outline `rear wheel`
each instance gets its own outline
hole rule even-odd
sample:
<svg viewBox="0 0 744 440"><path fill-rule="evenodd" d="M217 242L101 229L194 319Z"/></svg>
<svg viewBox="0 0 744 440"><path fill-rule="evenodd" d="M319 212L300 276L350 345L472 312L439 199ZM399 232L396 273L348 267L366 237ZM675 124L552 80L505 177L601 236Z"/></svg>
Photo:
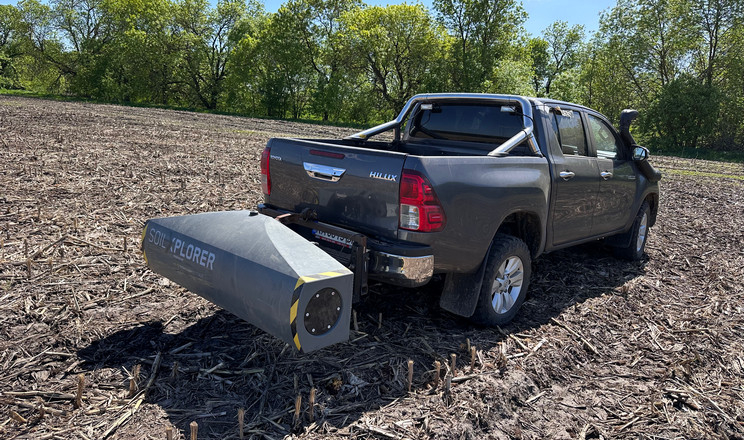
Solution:
<svg viewBox="0 0 744 440"><path fill-rule="evenodd" d="M649 229L649 216L650 210L648 202L644 201L636 217L631 230L631 237L629 245L626 247L615 248L615 254L617 257L632 261L637 261L642 259L645 250Z"/></svg>
<svg viewBox="0 0 744 440"><path fill-rule="evenodd" d="M497 234L491 247L486 264L486 268L477 306L472 320L480 324L490 326L503 325L511 321L516 315L525 299L529 284L531 272L531 259L529 250L523 241L515 237L504 234Z"/></svg>

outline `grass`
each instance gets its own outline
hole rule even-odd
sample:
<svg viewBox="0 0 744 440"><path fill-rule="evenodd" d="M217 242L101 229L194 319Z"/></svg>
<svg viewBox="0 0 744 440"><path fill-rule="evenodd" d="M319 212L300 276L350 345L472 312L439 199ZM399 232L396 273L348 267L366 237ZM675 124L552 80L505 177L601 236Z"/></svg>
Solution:
<svg viewBox="0 0 744 440"><path fill-rule="evenodd" d="M721 162L725 162L744 163L744 151L720 151L702 148L689 149L682 148L678 149L652 149L650 153L668 156L672 156L682 158L707 160Z"/></svg>
<svg viewBox="0 0 744 440"><path fill-rule="evenodd" d="M359 123L324 121L320 119L296 118L272 118L264 116L257 116L243 113L215 110L201 109L179 106L149 103L127 102L114 102L74 96L45 93L26 90L8 89L4 89L0 88L0 96L4 95L11 96L18 96L66 102L80 102L104 104L143 108L152 108L210 114L230 116L247 117L268 120L278 120L324 126L359 129L361 130L369 128L377 124L361 124Z"/></svg>
<svg viewBox="0 0 744 440"><path fill-rule="evenodd" d="M716 178L726 178L735 179L740 181L744 181L744 175L736 175L719 173L699 171L686 170L682 170L670 168L666 168L661 166L659 168L666 173L687 176L701 177Z"/></svg>
<svg viewBox="0 0 744 440"><path fill-rule="evenodd" d="M271 118L264 116L256 116L242 113L192 108L180 106L147 103L125 102L120 103L77 97L69 95L64 95L36 92L27 90L5 89L0 88L0 95L19 96L70 102L88 102L146 108L154 108L231 116L248 117L269 120L279 120L325 126L360 129L367 129L374 125L365 124L324 121L319 119L295 118ZM744 163L744 151L719 151L702 148L688 149L683 148L675 149L668 149L652 149L651 153L690 159L698 159L725 162Z"/></svg>

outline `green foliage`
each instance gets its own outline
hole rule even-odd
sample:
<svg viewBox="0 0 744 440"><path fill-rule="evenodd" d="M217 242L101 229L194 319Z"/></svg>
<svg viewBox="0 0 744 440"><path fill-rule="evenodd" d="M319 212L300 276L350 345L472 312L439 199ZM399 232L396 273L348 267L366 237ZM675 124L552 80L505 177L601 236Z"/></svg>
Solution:
<svg viewBox="0 0 744 440"><path fill-rule="evenodd" d="M436 24L422 6L402 4L382 7L359 8L342 15L342 28L340 37L349 70L363 73L372 84L376 96L385 106L383 113L389 118L396 114L413 94L424 91L424 86L433 66L444 56L444 29Z"/></svg>
<svg viewBox="0 0 744 440"><path fill-rule="evenodd" d="M18 64L24 52L23 47L23 41L21 37L24 31L21 12L15 7L11 5L0 5L0 88L7 89L16 89L20 88L18 71Z"/></svg>
<svg viewBox="0 0 744 440"><path fill-rule="evenodd" d="M539 96L558 97L551 93L552 83L560 76L578 66L580 53L584 36L583 26L577 25L570 28L566 22L556 21L549 26L543 33L543 39L531 39L528 44L534 67L533 85L535 94ZM567 96L565 89L561 96Z"/></svg>
<svg viewBox="0 0 744 440"><path fill-rule="evenodd" d="M484 83L484 91L488 93L505 94L514 94L528 96L532 95L532 87L531 82L533 74L532 66L528 62L518 59L510 59L506 58L498 61L494 67L491 78Z"/></svg>
<svg viewBox="0 0 744 440"><path fill-rule="evenodd" d="M620 0L600 18L600 30L585 42L583 27L557 21L533 39L522 28L526 15L517 0L434 0L432 13L419 4L370 7L357 0L287 0L276 13L266 13L259 0L69 0L20 0L16 6L0 4L0 88L43 94L51 93L101 101L190 108L267 117L373 124L393 117L412 94L423 92L486 92L544 96L588 105L616 120L625 107L641 111L636 138L664 151L744 150L744 0Z"/></svg>
<svg viewBox="0 0 744 440"><path fill-rule="evenodd" d="M489 76L500 59L504 58L510 53L512 44L516 41L526 16L520 4L512 0L434 0L434 7L438 14L438 18L451 33L453 40L449 48L450 66L449 73L452 90L467 92L481 92L491 87Z"/></svg>
<svg viewBox="0 0 744 440"><path fill-rule="evenodd" d="M703 141L709 141L713 137L718 119L721 100L721 95L715 86L708 85L689 75L682 75L665 85L642 119L642 127L647 133L652 135L652 145L660 149L695 149Z"/></svg>

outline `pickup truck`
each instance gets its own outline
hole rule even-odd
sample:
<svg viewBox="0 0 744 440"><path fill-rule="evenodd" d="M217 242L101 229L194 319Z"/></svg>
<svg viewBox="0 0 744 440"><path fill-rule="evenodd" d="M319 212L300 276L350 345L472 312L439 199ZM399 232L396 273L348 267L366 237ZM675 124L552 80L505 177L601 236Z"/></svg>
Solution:
<svg viewBox="0 0 744 440"><path fill-rule="evenodd" d="M444 309L484 325L503 325L514 318L525 298L529 286L532 260L544 253L594 240L606 240L619 258L641 260L650 230L658 217L660 173L648 163L648 150L636 144L628 128L638 112L627 110L622 113L619 133L602 114L583 106L541 98L484 94L423 94L410 99L395 120L339 140L271 138L261 156L261 180L264 199L258 210L279 220L335 258L354 273L354 300L366 293L369 279L411 288L426 284L436 275L445 275L440 304Z"/></svg>

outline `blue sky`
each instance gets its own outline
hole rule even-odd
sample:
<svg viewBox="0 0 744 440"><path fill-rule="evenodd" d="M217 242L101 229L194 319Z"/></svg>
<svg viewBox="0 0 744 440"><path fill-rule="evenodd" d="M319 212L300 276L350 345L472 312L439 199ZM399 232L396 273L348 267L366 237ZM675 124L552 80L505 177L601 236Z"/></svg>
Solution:
<svg viewBox="0 0 744 440"><path fill-rule="evenodd" d="M534 36L539 36L543 30L553 22L559 20L566 21L571 25L580 24L584 25L588 37L590 33L597 30L599 21L599 13L615 5L617 0L522 0L523 7L529 15L525 27L528 32ZM263 0L267 11L275 12L285 0ZM366 3L373 5L383 5L401 3L405 0L366 0ZM0 0L0 4L17 4L17 1L5 0ZM432 0L420 0L424 5L431 8ZM416 0L409 0L410 4Z"/></svg>

